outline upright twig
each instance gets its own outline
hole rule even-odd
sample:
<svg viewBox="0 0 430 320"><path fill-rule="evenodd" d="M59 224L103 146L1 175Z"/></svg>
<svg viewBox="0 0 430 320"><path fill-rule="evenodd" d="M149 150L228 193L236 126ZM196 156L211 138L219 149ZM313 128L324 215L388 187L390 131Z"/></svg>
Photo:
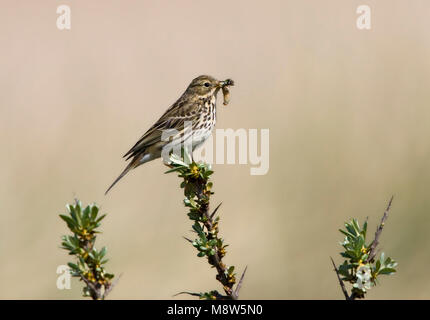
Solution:
<svg viewBox="0 0 430 320"><path fill-rule="evenodd" d="M172 154L170 168L167 172L177 172L183 180L180 187L184 189L185 198L184 202L185 206L189 208L188 216L194 223L192 227L198 238L194 240L183 237L189 242L198 250L198 257L207 257L209 264L217 270L216 279L222 284L225 295L219 294L216 290L205 293L191 295L198 295L203 299L238 299L239 291L242 285L245 272L243 273L240 281L235 290L233 288L236 283L236 275L234 272L234 266L227 267L223 260L226 253L226 246L223 239L219 237L219 216L215 216L221 204L219 204L211 214L209 211L210 196L214 193L211 191L212 183L208 180L213 172L207 164L201 163L196 163L188 159L183 160Z"/></svg>
<svg viewBox="0 0 430 320"><path fill-rule="evenodd" d="M90 297L95 300L101 300L106 298L116 284L119 279L118 277L114 283L111 282L115 275L106 272L104 266L109 260L105 258L107 250L105 246L100 250L95 249L96 234L101 232L97 230L102 220L106 215L99 216L99 207L93 204L83 208L79 200L75 200L75 205L67 205L68 215L60 215L61 219L65 221L73 235L62 236L62 248L67 250L69 254L76 257L76 263L68 263L72 276L77 277L85 283L85 287L83 289L85 297Z"/></svg>
<svg viewBox="0 0 430 320"><path fill-rule="evenodd" d="M396 272L397 263L389 257L387 259L382 252L380 258L376 259L376 249L379 243L379 240L393 200L392 196L376 231L374 240L368 245L366 244L367 226L367 219L361 228L356 219L352 219L349 223L345 223L345 230L338 230L346 236L341 244L345 251L340 253L342 257L346 259L338 268L332 258L331 260L341 288L346 300L352 300L364 298L368 290L375 286L379 275L389 275ZM351 294L346 290L345 282L352 284Z"/></svg>
<svg viewBox="0 0 430 320"><path fill-rule="evenodd" d="M387 220L389 211L391 207L394 196L392 196L390 200L384 213L380 223L375 233L375 237L369 249L369 255L367 261L368 262L373 261L376 255L376 249L379 243L379 239L382 233L386 220Z"/></svg>

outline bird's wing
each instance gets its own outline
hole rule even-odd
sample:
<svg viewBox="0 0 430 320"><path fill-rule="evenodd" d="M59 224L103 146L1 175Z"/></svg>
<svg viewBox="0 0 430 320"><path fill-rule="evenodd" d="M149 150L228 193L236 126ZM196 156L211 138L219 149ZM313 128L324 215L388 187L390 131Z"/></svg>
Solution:
<svg viewBox="0 0 430 320"><path fill-rule="evenodd" d="M161 141L161 137L164 130L171 129L177 129L180 133L184 128L184 123L187 121L192 121L193 117L192 110L192 104L188 101L181 98L169 108L161 117L136 143L123 157L127 157L127 160L139 154L147 148L152 145L156 143Z"/></svg>

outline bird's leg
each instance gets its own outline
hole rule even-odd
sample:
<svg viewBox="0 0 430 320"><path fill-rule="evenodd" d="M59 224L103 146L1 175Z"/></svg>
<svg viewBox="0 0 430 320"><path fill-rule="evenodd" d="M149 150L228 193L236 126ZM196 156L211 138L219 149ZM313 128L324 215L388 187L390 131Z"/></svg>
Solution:
<svg viewBox="0 0 430 320"><path fill-rule="evenodd" d="M191 159L191 163L195 162L194 161L193 155L193 151L191 150L189 153L189 158Z"/></svg>
<svg viewBox="0 0 430 320"><path fill-rule="evenodd" d="M185 145L183 149L183 161L188 165L194 161L193 158L193 156L192 147L191 150Z"/></svg>
<svg viewBox="0 0 430 320"><path fill-rule="evenodd" d="M163 164L168 167L171 168L175 167L173 166L171 161L170 159L173 153L173 151L170 151L168 155L168 157L164 156L161 157L162 159Z"/></svg>

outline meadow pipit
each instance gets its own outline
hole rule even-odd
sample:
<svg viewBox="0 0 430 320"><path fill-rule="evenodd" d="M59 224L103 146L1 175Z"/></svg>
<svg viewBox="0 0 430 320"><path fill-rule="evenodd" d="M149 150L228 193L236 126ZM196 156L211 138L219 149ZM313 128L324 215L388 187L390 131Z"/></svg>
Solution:
<svg viewBox="0 0 430 320"><path fill-rule="evenodd" d="M232 80L219 81L210 76L202 75L192 80L190 84L182 95L161 117L136 143L124 156L127 160L132 159L124 170L108 189L105 194L125 175L131 170L147 162L161 157L163 147L170 143L170 146L179 145L191 145L193 150L204 142L210 136L216 121L216 102L217 94L221 88L224 95L224 104L228 104L229 94L228 87L234 85ZM162 139L163 132L175 130L176 134L170 135L170 139ZM191 130L186 130L185 126L189 126Z"/></svg>

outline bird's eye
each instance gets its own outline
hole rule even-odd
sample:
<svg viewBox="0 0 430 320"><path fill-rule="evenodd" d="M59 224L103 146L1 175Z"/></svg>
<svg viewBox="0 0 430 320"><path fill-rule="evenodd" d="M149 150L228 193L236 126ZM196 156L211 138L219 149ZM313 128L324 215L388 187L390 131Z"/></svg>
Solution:
<svg viewBox="0 0 430 320"><path fill-rule="evenodd" d="M209 82L205 82L204 85L205 87L209 87L210 85L210 83Z"/></svg>

